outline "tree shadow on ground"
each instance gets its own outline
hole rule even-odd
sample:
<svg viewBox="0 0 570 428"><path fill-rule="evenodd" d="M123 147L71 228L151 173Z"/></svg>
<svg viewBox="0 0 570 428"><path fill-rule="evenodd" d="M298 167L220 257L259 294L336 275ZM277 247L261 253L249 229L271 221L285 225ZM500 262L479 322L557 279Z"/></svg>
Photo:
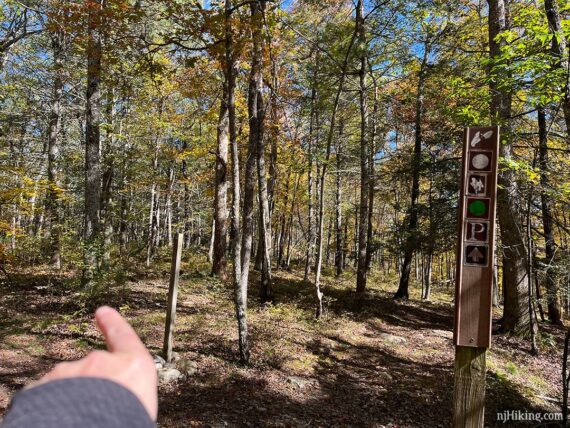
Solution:
<svg viewBox="0 0 570 428"><path fill-rule="evenodd" d="M285 373L243 368L236 364L230 375L208 370L163 391L160 401L160 425L167 427L206 426L272 427L283 426L371 427L388 426L407 427L442 427L451 425L453 385L453 365L419 363L384 350L367 346L355 346L334 337L329 338L351 348L341 354L319 355L314 376L300 385ZM489 372L487 393L486 426L505 426L497 417L497 412L507 409L534 412L547 411L535 406L518 392L515 385ZM227 346L220 343L218 347Z"/></svg>
<svg viewBox="0 0 570 428"><path fill-rule="evenodd" d="M314 370L312 376L296 380L284 367L284 360L270 367L259 365L244 369L236 360L235 343L222 336L209 336L194 352L206 360L219 362L219 366L200 363L197 375L185 381L161 389L159 424L166 427L209 426L279 426L376 427L380 426L409 427L428 427L447 426L451 424L453 384L453 361L419 362L392 349L352 343L336 335L328 334L308 343L300 340L298 344L314 355ZM349 289L325 287L327 312L337 315L348 315L353 319L364 322L373 335L383 334L383 324L413 331L428 329L451 330L453 317L450 306L423 302L420 307L416 302L394 302L389 294L374 290L361 297ZM518 391L517 386L490 371L487 376L486 426L506 426L497 419L497 412L508 409L535 412L548 411L535 406ZM52 293L22 280L10 293L23 291L22 297L12 302L11 313L18 315L52 316L73 311L76 303L57 303L56 297L60 295L56 288ZM312 285L301 280L275 277L276 301L294 305L312 312L314 301ZM16 364L0 374L0 383L11 390L21 387L26 379L35 378L50 362L44 361L32 368ZM166 287L151 291L134 288L128 295L128 304L133 309L162 310ZM28 293L54 298L52 303L36 305L33 309L24 305ZM53 332L53 339L64 337L85 339L85 334ZM196 314L197 310L180 302L179 311L184 314ZM257 294L257 281L254 273L250 295L254 301ZM330 350L324 352L320 344L321 339L334 343ZM195 333L181 328L179 338ZM2 327L17 328L19 322L15 320ZM230 288L219 295L231 299ZM102 347L102 342L90 343L93 348ZM183 350L187 345L180 339L178 346Z"/></svg>
<svg viewBox="0 0 570 428"><path fill-rule="evenodd" d="M349 314L357 320L362 321L372 318L377 318L391 325L413 329L436 329L451 330L453 326L453 316L450 306L428 302L422 302L420 307L415 301L397 301L392 299L392 294L376 290L370 290L363 294L358 294L351 289L328 286L323 288L324 296L325 313L329 312L338 315ZM312 283L298 279L282 278L277 277L273 279L277 303L293 304L306 309L315 307L315 301ZM258 290L254 285L253 290Z"/></svg>

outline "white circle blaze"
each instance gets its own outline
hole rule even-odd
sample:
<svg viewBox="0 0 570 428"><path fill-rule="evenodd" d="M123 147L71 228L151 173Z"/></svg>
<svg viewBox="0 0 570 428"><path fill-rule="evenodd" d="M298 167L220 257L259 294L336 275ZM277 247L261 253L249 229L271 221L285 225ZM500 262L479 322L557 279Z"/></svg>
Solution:
<svg viewBox="0 0 570 428"><path fill-rule="evenodd" d="M484 154L479 154L475 156L474 156L472 160L472 165L477 169L484 169L488 166L490 161L488 156Z"/></svg>

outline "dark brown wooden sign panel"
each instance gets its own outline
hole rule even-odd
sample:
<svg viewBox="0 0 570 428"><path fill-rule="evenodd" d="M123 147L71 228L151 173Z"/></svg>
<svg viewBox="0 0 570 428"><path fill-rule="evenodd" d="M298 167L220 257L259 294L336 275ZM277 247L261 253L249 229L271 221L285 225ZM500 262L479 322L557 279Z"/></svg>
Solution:
<svg viewBox="0 0 570 428"><path fill-rule="evenodd" d="M465 130L459 207L457 267L455 305L455 318L454 339L455 345L486 348L490 346L492 319L492 288L495 241L496 195L500 132L499 127L472 127Z"/></svg>

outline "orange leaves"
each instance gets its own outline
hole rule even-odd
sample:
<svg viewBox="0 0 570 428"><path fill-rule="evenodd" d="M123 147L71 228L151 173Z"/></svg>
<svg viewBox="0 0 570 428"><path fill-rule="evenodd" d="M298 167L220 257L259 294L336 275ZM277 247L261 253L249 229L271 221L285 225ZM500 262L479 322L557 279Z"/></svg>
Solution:
<svg viewBox="0 0 570 428"><path fill-rule="evenodd" d="M115 48L128 46L129 41L124 36L132 30L131 25L142 17L141 10L136 8L126 0L107 0L103 3L99 0L88 0L78 3L62 0L52 0L51 5L47 13L48 18L46 26L50 32L61 31L70 36L80 48L85 48L89 36L88 29L97 30L100 34L104 42L110 43Z"/></svg>

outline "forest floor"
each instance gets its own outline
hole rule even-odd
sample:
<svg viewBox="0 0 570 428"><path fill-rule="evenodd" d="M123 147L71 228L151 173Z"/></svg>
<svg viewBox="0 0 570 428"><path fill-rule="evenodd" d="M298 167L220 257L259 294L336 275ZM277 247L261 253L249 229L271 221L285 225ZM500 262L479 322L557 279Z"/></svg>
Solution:
<svg viewBox="0 0 570 428"><path fill-rule="evenodd" d="M451 425L453 382L452 307L450 294L438 289L430 302L420 302L416 293L409 302L396 302L391 299L396 279L371 276L367 295L359 300L354 293L354 276L349 272L338 279L326 274L324 283L326 314L320 322L314 320L313 290L299 272L275 271L276 304L261 308L258 304L256 287L250 290L249 329L252 349L251 366L243 367L237 361L237 335L231 289L207 276L207 265L191 260L184 263L178 304L175 349L181 358L196 363L197 372L184 380L160 386L159 427L226 426L276 427L317 426L408 427L446 427ZM38 378L58 362L82 357L93 349L105 346L92 321L92 310L84 306L73 275L57 275L36 270L13 274L11 283L4 281L0 286L0 415L5 412L11 396L18 390ZM560 378L564 329L542 324L541 355L531 357L528 341L494 334L492 347L488 354L486 426L510 426L497 420L498 411L558 412L562 395ZM168 279L167 262L161 269L125 277L125 286L112 289L102 300L119 308L132 323L154 355L160 352L163 337Z"/></svg>

